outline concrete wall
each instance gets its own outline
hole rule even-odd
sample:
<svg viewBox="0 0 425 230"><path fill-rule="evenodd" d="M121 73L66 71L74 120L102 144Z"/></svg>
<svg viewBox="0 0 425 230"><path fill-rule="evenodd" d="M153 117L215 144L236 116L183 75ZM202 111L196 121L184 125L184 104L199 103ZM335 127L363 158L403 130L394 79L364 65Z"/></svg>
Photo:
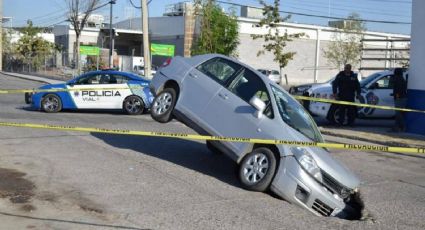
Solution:
<svg viewBox="0 0 425 230"><path fill-rule="evenodd" d="M411 57L408 87L408 107L420 110L425 110L425 61L425 32L423 23L425 22L425 1L421 0L413 0L412 5L412 24ZM425 114L413 113L407 113L407 121L408 131L425 135Z"/></svg>

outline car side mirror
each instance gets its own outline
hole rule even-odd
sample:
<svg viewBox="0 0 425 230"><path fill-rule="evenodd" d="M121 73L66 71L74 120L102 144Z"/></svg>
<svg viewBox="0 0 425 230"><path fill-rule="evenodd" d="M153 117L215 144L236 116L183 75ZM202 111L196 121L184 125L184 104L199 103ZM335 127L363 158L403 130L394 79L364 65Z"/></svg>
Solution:
<svg viewBox="0 0 425 230"><path fill-rule="evenodd" d="M253 96L250 100L249 102L256 110L254 114L255 117L257 118L261 118L266 107L266 105L261 99L256 96Z"/></svg>

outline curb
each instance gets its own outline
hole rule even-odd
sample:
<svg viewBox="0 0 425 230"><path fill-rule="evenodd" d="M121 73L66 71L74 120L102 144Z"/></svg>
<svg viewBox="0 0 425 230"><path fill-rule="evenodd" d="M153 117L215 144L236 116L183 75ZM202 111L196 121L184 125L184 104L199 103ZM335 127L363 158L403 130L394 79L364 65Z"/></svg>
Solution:
<svg viewBox="0 0 425 230"><path fill-rule="evenodd" d="M33 81L48 84L55 84L60 82L64 82L64 81L48 79L46 78L35 76L25 74L17 73L7 72L1 71L1 73L8 76L15 77L21 79ZM29 77L26 77L27 76Z"/></svg>
<svg viewBox="0 0 425 230"><path fill-rule="evenodd" d="M349 139L354 140L362 141L366 142L373 143L386 146L405 147L412 148L425 148L425 145L411 144L404 143L400 142L392 141L382 141L371 138L366 138L354 135L350 135L338 133L335 133L331 131L325 130L320 130L322 134L326 135L331 136Z"/></svg>

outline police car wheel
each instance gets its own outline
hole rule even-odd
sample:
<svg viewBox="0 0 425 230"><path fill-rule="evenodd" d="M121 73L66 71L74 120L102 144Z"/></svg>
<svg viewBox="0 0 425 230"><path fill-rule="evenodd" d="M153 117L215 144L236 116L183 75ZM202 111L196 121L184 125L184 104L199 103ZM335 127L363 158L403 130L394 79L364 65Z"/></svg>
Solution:
<svg viewBox="0 0 425 230"><path fill-rule="evenodd" d="M262 192L266 191L269 187L275 174L277 164L276 162L276 158L273 152L267 148L262 147L254 150L250 153L245 156L240 165L239 172L239 178L244 188L254 191Z"/></svg>
<svg viewBox="0 0 425 230"><path fill-rule="evenodd" d="M48 95L44 96L41 102L41 106L43 110L44 111L48 113L54 113L59 112L62 108L62 104L61 100L57 95L53 94L46 94Z"/></svg>
<svg viewBox="0 0 425 230"><path fill-rule="evenodd" d="M130 96L126 98L123 103L123 107L126 113L130 115L138 115L143 113L144 109L144 104L142 100L142 99L137 96Z"/></svg>
<svg viewBox="0 0 425 230"><path fill-rule="evenodd" d="M165 123L169 122L172 118L172 112L174 108L176 100L176 93L175 89L171 88L167 88L157 95L153 101L151 109L151 117L156 121L157 121L161 123Z"/></svg>

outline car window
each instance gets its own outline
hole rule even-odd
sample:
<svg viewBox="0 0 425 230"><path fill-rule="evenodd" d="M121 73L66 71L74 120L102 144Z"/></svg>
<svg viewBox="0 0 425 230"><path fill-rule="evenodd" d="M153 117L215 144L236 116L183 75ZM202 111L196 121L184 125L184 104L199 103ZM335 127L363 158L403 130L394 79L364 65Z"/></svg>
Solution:
<svg viewBox="0 0 425 230"><path fill-rule="evenodd" d="M258 76L253 72L249 70L244 68L232 82L228 89L235 94L248 103L254 95L261 99L267 106L264 112L265 115L271 118L273 117L272 106L271 108L270 97L266 86L259 76Z"/></svg>
<svg viewBox="0 0 425 230"><path fill-rule="evenodd" d="M76 84L81 85L99 84L100 84L101 79L101 75L90 75L85 77L79 78L76 82Z"/></svg>
<svg viewBox="0 0 425 230"><path fill-rule="evenodd" d="M375 82L376 88L377 89L388 89L392 88L390 86L390 79L392 76L393 75L389 75L385 76L381 78Z"/></svg>
<svg viewBox="0 0 425 230"><path fill-rule="evenodd" d="M279 71L273 70L271 72L272 75L279 75Z"/></svg>
<svg viewBox="0 0 425 230"><path fill-rule="evenodd" d="M113 84L126 84L130 79L128 77L120 75L112 75L115 77L116 83L110 83Z"/></svg>
<svg viewBox="0 0 425 230"><path fill-rule="evenodd" d="M236 74L241 68L241 66L233 62L220 58L214 58L198 66L197 69L219 83L223 85L227 85L226 84L232 76Z"/></svg>

